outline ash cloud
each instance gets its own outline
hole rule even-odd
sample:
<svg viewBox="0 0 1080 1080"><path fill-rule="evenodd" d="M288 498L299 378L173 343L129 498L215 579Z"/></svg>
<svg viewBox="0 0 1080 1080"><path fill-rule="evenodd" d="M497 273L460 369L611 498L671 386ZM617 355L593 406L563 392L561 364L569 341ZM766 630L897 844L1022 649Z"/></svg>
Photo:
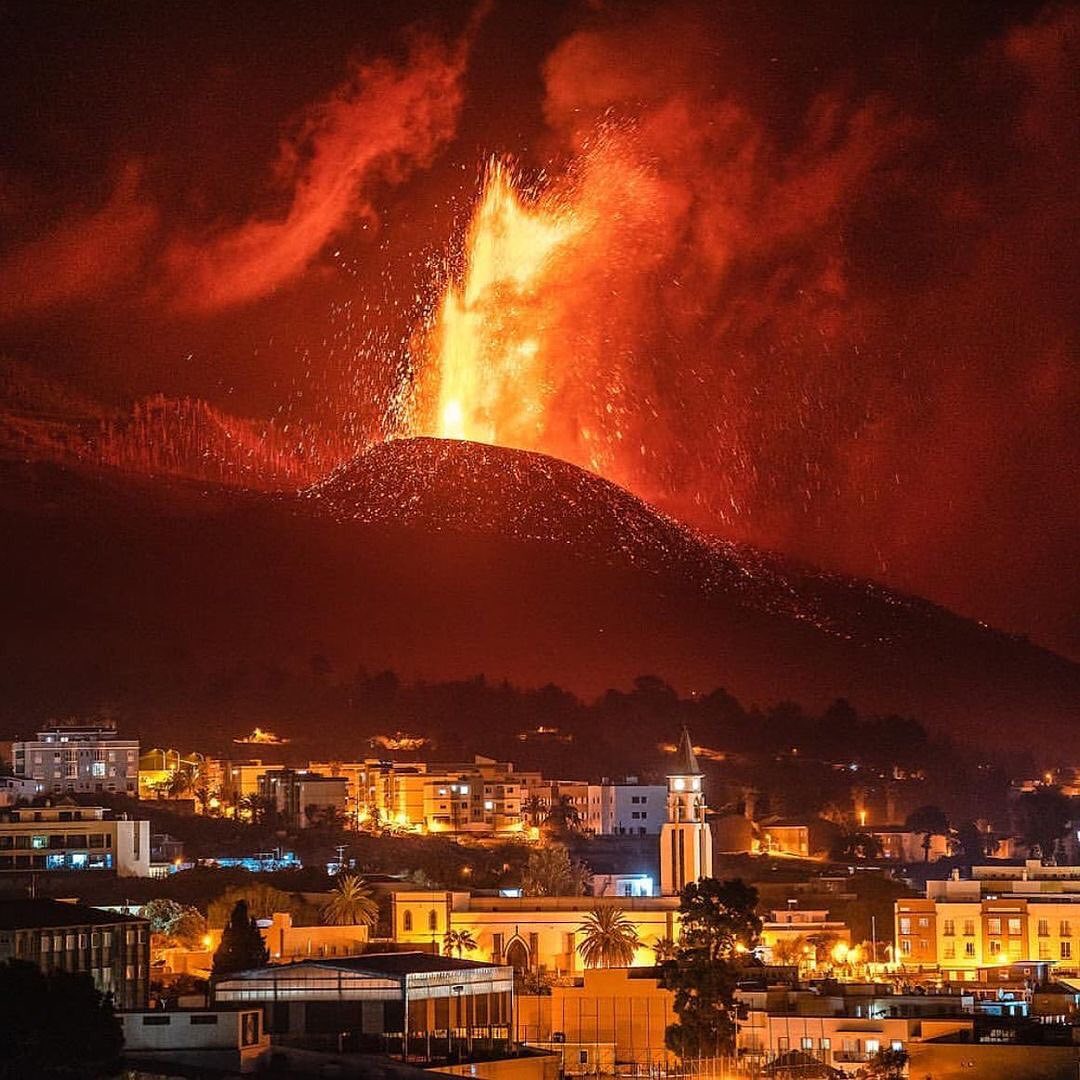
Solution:
<svg viewBox="0 0 1080 1080"><path fill-rule="evenodd" d="M772 97L760 90L774 58L758 55L760 80L747 79L745 48L701 9L671 6L648 16L600 22L567 37L547 60L545 113L555 147L578 157L570 196L603 223L550 274L567 298L555 321L575 362L559 385L560 453L591 465L708 528L848 572L877 576L1006 627L1023 627L1073 654L1078 650L1076 581L1060 582L1062 558L1080 559L1074 516L1080 501L1080 455L1069 417L1079 415L1075 366L1075 194L1078 10L1054 6L959 54L946 70L915 49L904 57L904 73L858 74L839 66L815 79L812 93ZM591 446L573 445L582 426L592 431Z"/></svg>
<svg viewBox="0 0 1080 1080"><path fill-rule="evenodd" d="M370 190L378 183L400 181L414 168L429 164L436 151L454 134L461 98L460 80L464 62L464 52L430 40L417 42L403 64L382 60L355 66L349 78L327 99L308 109L296 126L295 133L283 141L273 169L275 184L288 206L282 214L256 214L244 222L203 237L175 239L164 256L166 289L176 310L209 311L257 300L303 273L328 242L361 217L375 217Z"/></svg>

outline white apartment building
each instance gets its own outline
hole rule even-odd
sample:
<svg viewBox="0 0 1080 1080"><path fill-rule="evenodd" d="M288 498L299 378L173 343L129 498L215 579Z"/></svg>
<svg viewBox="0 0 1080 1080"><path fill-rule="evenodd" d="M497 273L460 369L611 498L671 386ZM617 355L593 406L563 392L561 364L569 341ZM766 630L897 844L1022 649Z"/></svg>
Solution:
<svg viewBox="0 0 1080 1080"><path fill-rule="evenodd" d="M121 739L112 725L97 724L93 725L60 725L38 731L36 740L14 741L12 751L15 774L40 783L44 793L116 793L136 797L138 788L139 741L135 739Z"/></svg>
<svg viewBox="0 0 1080 1080"><path fill-rule="evenodd" d="M106 818L106 809L99 807L51 807L7 809L0 812L0 872L65 871L98 870L111 871L122 877L150 877L150 821Z"/></svg>

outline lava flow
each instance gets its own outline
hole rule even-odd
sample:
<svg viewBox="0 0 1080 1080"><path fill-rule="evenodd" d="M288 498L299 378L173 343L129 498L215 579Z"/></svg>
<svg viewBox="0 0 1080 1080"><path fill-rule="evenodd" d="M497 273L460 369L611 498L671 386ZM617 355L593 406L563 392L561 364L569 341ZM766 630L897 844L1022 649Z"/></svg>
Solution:
<svg viewBox="0 0 1080 1080"><path fill-rule="evenodd" d="M427 434L532 449L542 440L552 383L545 370L545 335L550 319L548 291L552 255L578 233L583 224L572 210L549 195L529 201L521 195L508 168L497 161L490 166L484 190L468 230L461 281L448 285L431 332L429 379L438 384L427 410Z"/></svg>

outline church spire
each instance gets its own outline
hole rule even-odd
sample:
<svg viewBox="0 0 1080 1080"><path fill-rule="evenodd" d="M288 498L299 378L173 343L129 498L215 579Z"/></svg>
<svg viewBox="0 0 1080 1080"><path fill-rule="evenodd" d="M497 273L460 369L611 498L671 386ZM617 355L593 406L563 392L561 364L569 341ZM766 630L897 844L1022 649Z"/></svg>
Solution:
<svg viewBox="0 0 1080 1080"><path fill-rule="evenodd" d="M688 729L684 726L682 730L674 761L668 775L673 776L701 776L702 772L698 764Z"/></svg>

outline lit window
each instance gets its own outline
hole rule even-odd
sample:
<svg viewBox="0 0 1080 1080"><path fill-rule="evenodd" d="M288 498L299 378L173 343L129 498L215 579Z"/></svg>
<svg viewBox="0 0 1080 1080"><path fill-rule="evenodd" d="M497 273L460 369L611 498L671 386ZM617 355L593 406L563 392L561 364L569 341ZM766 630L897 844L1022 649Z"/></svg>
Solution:
<svg viewBox="0 0 1080 1080"><path fill-rule="evenodd" d="M880 1049L880 1041L876 1039L867 1039L865 1045L867 1055L872 1056L877 1054Z"/></svg>
<svg viewBox="0 0 1080 1080"><path fill-rule="evenodd" d="M989 935L1000 936L1002 932L1002 921L1000 918L992 917L987 919L987 931Z"/></svg>
<svg viewBox="0 0 1080 1080"><path fill-rule="evenodd" d="M1072 955L1071 950L1071 941L1067 940L1062 940L1060 943L1060 956L1062 960L1071 959Z"/></svg>

